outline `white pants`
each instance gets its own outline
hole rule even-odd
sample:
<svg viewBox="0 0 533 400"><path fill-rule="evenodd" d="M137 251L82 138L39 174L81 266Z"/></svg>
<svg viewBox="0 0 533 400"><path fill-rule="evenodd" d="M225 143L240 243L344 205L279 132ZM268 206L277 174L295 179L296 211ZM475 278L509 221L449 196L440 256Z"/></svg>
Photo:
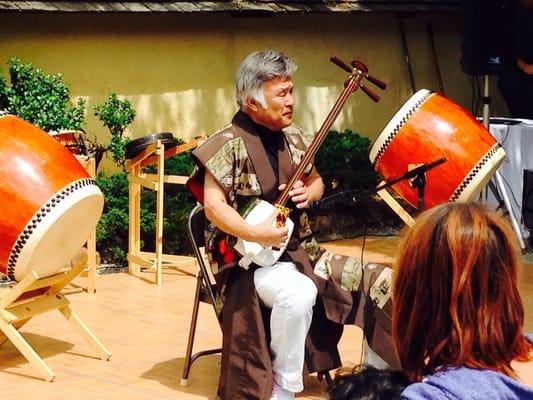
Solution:
<svg viewBox="0 0 533 400"><path fill-rule="evenodd" d="M259 297L266 306L272 309L270 322L271 334L271 340L270 347L273 354L273 369L275 382L284 389L293 392L299 392L303 390L303 380L302 375L304 363L305 347L305 342L312 318L312 309L316 301L317 289L311 279L299 272L293 262L278 262L274 266L258 268L254 273L254 284Z"/></svg>

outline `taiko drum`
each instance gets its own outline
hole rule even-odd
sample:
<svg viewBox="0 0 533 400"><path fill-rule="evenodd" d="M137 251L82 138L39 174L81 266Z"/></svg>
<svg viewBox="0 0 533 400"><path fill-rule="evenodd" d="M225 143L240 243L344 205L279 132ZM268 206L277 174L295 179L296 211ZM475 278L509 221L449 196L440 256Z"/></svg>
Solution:
<svg viewBox="0 0 533 400"><path fill-rule="evenodd" d="M2 202L2 212L0 216L0 230L2 237L0 244L0 271L18 282L33 269L40 277L49 276L59 271L79 251L86 240L89 233L96 225L103 209L103 194L74 155L52 137L37 127L15 116L0 114L0 198Z"/></svg>
<svg viewBox="0 0 533 400"><path fill-rule="evenodd" d="M471 200L483 189L505 157L505 152L489 131L466 110L446 97L423 89L414 94L400 109L388 123L371 148L370 159L378 173L387 181L400 176L409 170L421 164L431 162L443 157L446 161L426 172L425 177L424 204L426 208L448 201L466 202ZM418 189L411 186L411 181L403 180L392 186L401 197L413 206L417 207Z"/></svg>

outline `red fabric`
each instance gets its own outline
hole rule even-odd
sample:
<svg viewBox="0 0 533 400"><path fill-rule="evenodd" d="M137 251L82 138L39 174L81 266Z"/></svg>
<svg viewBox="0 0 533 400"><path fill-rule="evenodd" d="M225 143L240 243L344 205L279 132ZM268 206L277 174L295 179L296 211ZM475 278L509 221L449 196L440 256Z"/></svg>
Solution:
<svg viewBox="0 0 533 400"><path fill-rule="evenodd" d="M218 249L223 259L223 263L226 264L233 262L235 259L235 255L234 250L227 246L226 242L223 239L219 241L218 245L219 249Z"/></svg>
<svg viewBox="0 0 533 400"><path fill-rule="evenodd" d="M204 193L203 182L201 182L193 177L192 177L187 180L186 185L186 186L195 199L197 201L201 204L203 205L204 203Z"/></svg>

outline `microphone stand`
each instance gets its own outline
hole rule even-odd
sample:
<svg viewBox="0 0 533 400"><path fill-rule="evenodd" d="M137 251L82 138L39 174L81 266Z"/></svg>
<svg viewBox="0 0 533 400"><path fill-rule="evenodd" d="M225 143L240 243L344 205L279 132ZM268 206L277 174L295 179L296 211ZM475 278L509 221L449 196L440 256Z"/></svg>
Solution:
<svg viewBox="0 0 533 400"><path fill-rule="evenodd" d="M424 207L424 196L426 180L426 172L446 161L445 156L438 159L427 163L424 163L414 168L395 178L393 178L385 182L372 191L367 195L368 197L401 181L408 179L412 179L411 185L418 190L418 210L422 210ZM318 209L330 203L338 201L337 199L342 198L357 192L357 190L352 190L350 191L340 192L316 201L312 204L311 208ZM355 202L355 196L352 196L352 201Z"/></svg>
<svg viewBox="0 0 533 400"><path fill-rule="evenodd" d="M408 171L402 175L396 178L391 179L383 184L379 186L374 190L377 192L389 187L398 182L407 179L412 179L411 185L418 190L418 205L417 210L422 210L424 207L424 193L425 189L426 179L425 173L431 169L445 162L446 158L442 157L438 159L427 163L424 163Z"/></svg>
<svg viewBox="0 0 533 400"><path fill-rule="evenodd" d="M498 204L498 208L502 208L502 205L504 205L520 246L522 250L526 249L526 245L524 239L520 225L512 209L511 203L503 182L503 177L502 177L499 169L495 171L494 176L487 184L488 189L490 189ZM490 106L491 102L490 91L490 77L487 73L484 77L483 108L483 124L490 133ZM485 200L486 202L487 192L485 189Z"/></svg>
<svg viewBox="0 0 533 400"><path fill-rule="evenodd" d="M417 210L422 210L424 207L424 192L426 180L425 173L420 173L422 174L417 174L417 176L412 180L411 184L413 187L418 189L418 199Z"/></svg>

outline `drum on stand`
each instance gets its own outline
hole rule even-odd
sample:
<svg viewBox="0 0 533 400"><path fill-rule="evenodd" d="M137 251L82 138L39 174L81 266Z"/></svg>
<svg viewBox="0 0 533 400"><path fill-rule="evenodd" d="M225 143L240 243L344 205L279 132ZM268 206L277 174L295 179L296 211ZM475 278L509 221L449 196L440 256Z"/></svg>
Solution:
<svg viewBox="0 0 533 400"><path fill-rule="evenodd" d="M426 181L424 195L424 203L426 208L449 201L465 202L470 201L480 192L491 178L505 157L505 152L490 132L465 109L442 95L423 89L414 94L400 109L388 123L373 145L370 151L370 160L379 174L387 181L400 176L409 170L423 163L429 163L443 157L447 161L426 172ZM402 180L391 187L413 207L417 207L418 189L411 186L410 181Z"/></svg>
<svg viewBox="0 0 533 400"><path fill-rule="evenodd" d="M42 278L58 272L81 248L90 232L96 225L103 209L103 195L94 181L73 154L52 137L37 127L12 115L0 115L0 198L3 204L0 216L0 271L18 282L33 270Z"/></svg>
<svg viewBox="0 0 533 400"><path fill-rule="evenodd" d="M173 137L172 133L168 132L161 132L147 135L143 137L138 138L131 141L125 146L125 157L128 159L132 159L146 148L151 144L159 140L165 145L165 149L167 150L174 147L178 145L178 140Z"/></svg>

